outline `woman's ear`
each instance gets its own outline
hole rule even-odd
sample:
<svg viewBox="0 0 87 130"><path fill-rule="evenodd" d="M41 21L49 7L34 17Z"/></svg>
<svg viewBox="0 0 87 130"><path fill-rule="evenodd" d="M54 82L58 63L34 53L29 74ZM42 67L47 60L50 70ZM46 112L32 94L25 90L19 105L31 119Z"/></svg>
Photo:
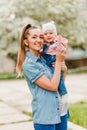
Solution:
<svg viewBox="0 0 87 130"><path fill-rule="evenodd" d="M25 46L28 46L28 42L29 41L25 40L24 41Z"/></svg>

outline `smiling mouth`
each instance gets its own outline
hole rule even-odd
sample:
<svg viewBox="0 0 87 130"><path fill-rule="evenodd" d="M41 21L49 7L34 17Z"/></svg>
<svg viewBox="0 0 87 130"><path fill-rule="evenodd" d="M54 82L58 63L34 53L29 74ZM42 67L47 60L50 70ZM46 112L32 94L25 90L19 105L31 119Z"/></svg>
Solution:
<svg viewBox="0 0 87 130"><path fill-rule="evenodd" d="M47 38L47 40L51 40L51 38Z"/></svg>
<svg viewBox="0 0 87 130"><path fill-rule="evenodd" d="M43 45L39 44L34 44L38 47L41 47Z"/></svg>

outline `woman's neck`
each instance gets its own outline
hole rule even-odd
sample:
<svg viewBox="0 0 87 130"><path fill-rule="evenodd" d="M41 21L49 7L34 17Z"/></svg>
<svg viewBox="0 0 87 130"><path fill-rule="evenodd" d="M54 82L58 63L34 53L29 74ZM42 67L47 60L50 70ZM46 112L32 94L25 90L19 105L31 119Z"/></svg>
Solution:
<svg viewBox="0 0 87 130"><path fill-rule="evenodd" d="M29 52L30 52L37 57L39 57L40 56L40 52L38 51L29 50Z"/></svg>

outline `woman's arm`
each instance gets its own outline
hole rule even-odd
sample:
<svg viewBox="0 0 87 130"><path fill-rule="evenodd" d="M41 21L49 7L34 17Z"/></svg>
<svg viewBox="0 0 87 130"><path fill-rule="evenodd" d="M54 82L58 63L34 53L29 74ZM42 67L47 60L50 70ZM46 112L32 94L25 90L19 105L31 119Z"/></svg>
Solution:
<svg viewBox="0 0 87 130"><path fill-rule="evenodd" d="M60 74L61 66L61 62L57 65L55 65L55 69L54 74L52 78L53 79L48 79L50 78L46 77L46 75L43 75L38 78L35 82L35 84L36 84L42 88L48 90L53 91L57 91L58 86L60 79Z"/></svg>
<svg viewBox="0 0 87 130"><path fill-rule="evenodd" d="M59 52L57 52L56 57L55 68L54 73L52 79L47 78L45 75L40 76L36 81L35 79L35 84L36 84L42 88L48 90L53 91L57 91L58 89L58 87L60 79L60 74L62 62L64 61L66 52L66 49L63 49Z"/></svg>

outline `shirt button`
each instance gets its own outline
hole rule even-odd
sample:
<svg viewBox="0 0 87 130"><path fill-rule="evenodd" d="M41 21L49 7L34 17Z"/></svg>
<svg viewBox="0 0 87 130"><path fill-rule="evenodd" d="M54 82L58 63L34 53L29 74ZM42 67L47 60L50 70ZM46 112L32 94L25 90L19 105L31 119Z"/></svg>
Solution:
<svg viewBox="0 0 87 130"><path fill-rule="evenodd" d="M58 98L57 95L56 98Z"/></svg>
<svg viewBox="0 0 87 130"><path fill-rule="evenodd" d="M59 110L59 108L56 109Z"/></svg>

